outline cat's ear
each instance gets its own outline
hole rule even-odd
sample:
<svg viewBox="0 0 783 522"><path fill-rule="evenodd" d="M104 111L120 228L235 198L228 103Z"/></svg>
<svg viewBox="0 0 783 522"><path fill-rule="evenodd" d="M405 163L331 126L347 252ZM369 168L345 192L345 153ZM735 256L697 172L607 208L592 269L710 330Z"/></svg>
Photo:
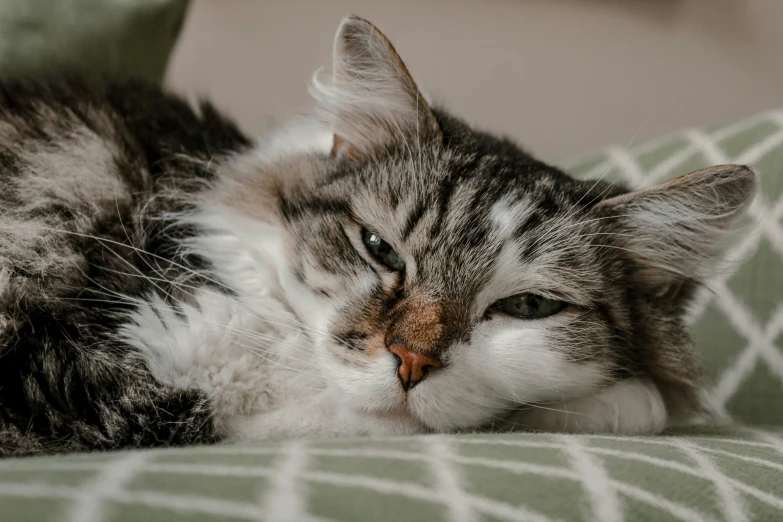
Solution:
<svg viewBox="0 0 783 522"><path fill-rule="evenodd" d="M596 207L611 210L622 230L625 246L630 249L643 268L640 274L645 282L664 288L672 281L686 279L699 279L708 275L710 257L716 245L752 201L757 189L756 175L747 166L723 165L703 169L655 186L604 200Z"/></svg>
<svg viewBox="0 0 783 522"><path fill-rule="evenodd" d="M324 83L315 78L312 92L334 133L333 155L360 161L395 143L409 142L413 144L441 140L442 134L436 119L401 59L388 39L372 23L352 15L342 21L335 39L331 82Z"/></svg>

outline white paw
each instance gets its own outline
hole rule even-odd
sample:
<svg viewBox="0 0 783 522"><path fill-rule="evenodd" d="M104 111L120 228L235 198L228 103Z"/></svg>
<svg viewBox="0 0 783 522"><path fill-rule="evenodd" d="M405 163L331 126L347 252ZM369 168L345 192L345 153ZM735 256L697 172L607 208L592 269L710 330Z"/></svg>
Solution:
<svg viewBox="0 0 783 522"><path fill-rule="evenodd" d="M287 344L305 341L298 333L275 331L254 313L231 297L205 290L194 292L195 305L183 303L173 306L156 297L140 305L121 331L125 340L139 351L152 374L159 382L176 388L202 390L210 399L217 419L238 414L246 414L275 407L278 397L285 388L284 383L294 382L288 365L281 363L277 354Z"/></svg>
<svg viewBox="0 0 783 522"><path fill-rule="evenodd" d="M519 431L523 430L574 433L599 433L623 435L650 435L660 432L666 427L668 414L662 398L657 388L649 379L635 378L624 380L604 388L595 394L587 397L518 410L509 416L501 426L496 424L496 428L506 431Z"/></svg>

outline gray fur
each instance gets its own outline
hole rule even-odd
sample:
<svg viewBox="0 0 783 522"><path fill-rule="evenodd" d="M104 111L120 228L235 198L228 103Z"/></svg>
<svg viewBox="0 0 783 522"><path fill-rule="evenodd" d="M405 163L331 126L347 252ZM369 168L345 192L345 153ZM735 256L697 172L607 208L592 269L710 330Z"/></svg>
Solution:
<svg viewBox="0 0 783 522"><path fill-rule="evenodd" d="M191 215L201 202L214 198L254 221L272 223L284 239L286 267L316 297L340 304L327 332L338 341L331 348L341 361L363 369L403 337L413 350L443 359L442 375L454 370L448 364L494 321L510 321L493 305L511 292L530 292L569 303L558 322L547 331L547 348L570 362L602 368L604 386L637 377L653 380L673 415L699 410L700 369L683 319L694 290L709 273L711 249L752 197L756 182L751 170L738 166L716 167L637 193L602 181L578 181L522 152L514 143L476 130L426 102L388 40L366 21L349 17L338 34L333 81L315 84L323 120L335 132L331 153L304 151L257 157L242 134L206 104L196 112L180 99L143 84L4 85L0 90L0 452L0 456L216 442L226 435L215 408L222 401L200 389L176 387L153 378L148 361L119 333L141 303L188 300L188 289L211 286L219 269L184 247L205 231L176 216ZM370 256L360 241L362 227L378 233L408 260L404 271L391 272ZM444 406L437 416L443 429L487 427L491 411L466 427L444 412L463 406L454 396L442 395L431 400ZM482 392L467 376L461 388ZM227 296L242 288L212 289Z"/></svg>

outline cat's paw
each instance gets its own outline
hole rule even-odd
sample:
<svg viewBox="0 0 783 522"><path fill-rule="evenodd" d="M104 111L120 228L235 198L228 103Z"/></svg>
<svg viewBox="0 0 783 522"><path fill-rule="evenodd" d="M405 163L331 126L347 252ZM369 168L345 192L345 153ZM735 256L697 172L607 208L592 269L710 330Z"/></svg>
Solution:
<svg viewBox="0 0 783 522"><path fill-rule="evenodd" d="M621 381L604 388L595 394L582 398L521 409L513 413L500 424L496 423L495 428L504 431L539 431L569 433L583 433L629 435L650 435L660 432L666 427L668 415L663 399L657 388L649 379L634 378Z"/></svg>

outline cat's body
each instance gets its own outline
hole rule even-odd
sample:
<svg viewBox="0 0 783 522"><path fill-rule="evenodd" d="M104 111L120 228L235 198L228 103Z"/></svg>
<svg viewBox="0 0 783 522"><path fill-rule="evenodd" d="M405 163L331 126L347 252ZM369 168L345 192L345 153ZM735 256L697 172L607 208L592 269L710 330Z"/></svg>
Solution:
<svg viewBox="0 0 783 522"><path fill-rule="evenodd" d="M683 322L684 310L714 240L753 195L753 173L733 167L695 173L677 182L635 193L602 182L576 182L505 141L486 135L427 105L388 41L366 22L351 17L338 33L334 83L318 90L324 123L309 123L255 144L206 105L196 112L179 99L142 85L59 84L49 87L5 86L0 97L0 428L0 456L282 437L352 435L513 428L649 433L662 429L669 415L698 411L698 369Z"/></svg>
<svg viewBox="0 0 783 522"><path fill-rule="evenodd" d="M216 440L208 399L199 390L177 390L154 381L143 359L121 339L118 331L134 308L133 299L144 299L152 293L182 293L164 279L186 280L190 286L204 284L190 272L204 268L204 261L180 256L175 264L168 262L179 248L177 239L193 232L161 219L164 213L191 207L188 194L200 191L210 175L206 167L211 156L248 147L249 142L231 125L207 110L199 117L186 104L145 85L81 85L69 81L49 87L10 85L2 89L0 125L0 185L0 416L0 454L71 450Z"/></svg>

